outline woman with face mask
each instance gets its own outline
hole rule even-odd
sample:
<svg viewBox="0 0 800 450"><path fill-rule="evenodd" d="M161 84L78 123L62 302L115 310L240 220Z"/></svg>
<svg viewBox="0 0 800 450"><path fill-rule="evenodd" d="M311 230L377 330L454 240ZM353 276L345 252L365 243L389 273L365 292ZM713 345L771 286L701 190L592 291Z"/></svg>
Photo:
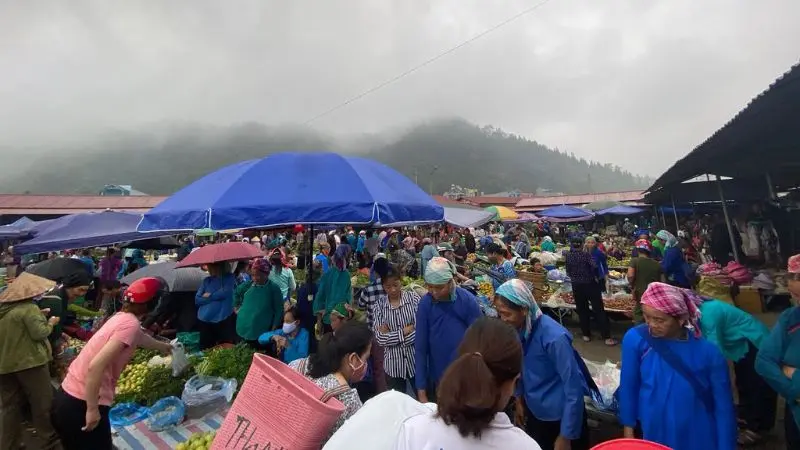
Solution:
<svg viewBox="0 0 800 450"><path fill-rule="evenodd" d="M114 400L115 386L121 373L130 360L135 350L140 347L159 351L166 354L171 352L171 344L155 340L143 332L140 322L153 308L162 288L162 282L155 278L142 278L132 283L124 294L122 311L114 315L89 341L69 367L67 375L55 397L53 404L53 424L66 450L96 449L101 450L113 448L109 413Z"/></svg>
<svg viewBox="0 0 800 450"><path fill-rule="evenodd" d="M732 395L731 383L727 361L717 346L703 338L699 322L700 312L692 292L659 281L650 284L641 299L642 311L646 323L632 328L625 334L622 345L622 362L620 386L617 392L619 405L619 419L624 428L625 437L633 438L637 422L641 427L643 438L678 450L711 449L732 450L737 448L737 424Z"/></svg>
<svg viewBox="0 0 800 450"><path fill-rule="evenodd" d="M344 323L337 331L325 334L319 345L317 353L305 358L293 361L290 366L308 378L324 390L335 397L345 405L345 410L335 424L331 431L331 435L351 416L361 408L362 404L357 391L350 386L351 383L359 383L367 373L367 361L370 356L373 334L368 326L364 323L353 321Z"/></svg>
<svg viewBox="0 0 800 450"><path fill-rule="evenodd" d="M283 324L281 329L264 333L257 339L261 346L275 345L276 351L282 361L288 364L293 361L307 357L309 353L309 341L310 333L305 329L300 327L302 318L296 306L292 306L284 314Z"/></svg>

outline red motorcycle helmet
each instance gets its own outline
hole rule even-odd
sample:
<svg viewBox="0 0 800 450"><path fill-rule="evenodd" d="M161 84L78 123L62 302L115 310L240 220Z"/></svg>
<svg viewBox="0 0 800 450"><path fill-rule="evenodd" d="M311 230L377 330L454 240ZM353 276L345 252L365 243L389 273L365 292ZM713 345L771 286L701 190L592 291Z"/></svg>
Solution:
<svg viewBox="0 0 800 450"><path fill-rule="evenodd" d="M165 292L165 283L163 279L156 277L145 277L132 282L125 291L123 298L123 301L135 304L144 304L158 299Z"/></svg>

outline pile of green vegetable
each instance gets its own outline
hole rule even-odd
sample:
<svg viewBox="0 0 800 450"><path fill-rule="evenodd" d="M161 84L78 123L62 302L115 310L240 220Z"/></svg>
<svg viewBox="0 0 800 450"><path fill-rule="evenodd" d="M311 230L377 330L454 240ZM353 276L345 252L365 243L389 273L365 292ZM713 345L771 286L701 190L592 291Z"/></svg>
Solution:
<svg viewBox="0 0 800 450"><path fill-rule="evenodd" d="M216 348L211 350L206 353L202 361L198 362L195 367L196 373L202 375L219 377L227 379L231 378L236 379L239 387L241 387L252 363L253 357L255 350L251 347L245 344L240 344L235 346L227 348Z"/></svg>

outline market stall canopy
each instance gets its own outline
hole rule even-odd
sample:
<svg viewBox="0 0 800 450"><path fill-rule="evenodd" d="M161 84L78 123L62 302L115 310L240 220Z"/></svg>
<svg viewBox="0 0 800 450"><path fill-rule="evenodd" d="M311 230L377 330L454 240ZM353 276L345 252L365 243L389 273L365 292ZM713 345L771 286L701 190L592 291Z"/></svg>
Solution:
<svg viewBox="0 0 800 450"><path fill-rule="evenodd" d="M496 206L490 206L485 208L486 212L491 212L493 215L492 220L497 221L503 221L514 220L519 217L518 213L508 208L503 206Z"/></svg>
<svg viewBox="0 0 800 450"><path fill-rule="evenodd" d="M700 175L709 174L739 178L765 177L768 173L776 186L790 187L800 184L800 152L797 147L800 139L800 87L800 64L797 64L754 99L732 119L658 178L647 191L651 192L677 184Z"/></svg>
<svg viewBox="0 0 800 450"><path fill-rule="evenodd" d="M152 233L142 233L135 230L141 218L141 215L112 211L73 214L52 220L36 234L34 238L16 246L14 251L23 254L40 253L70 249L113 245L118 243L135 241L168 235L173 233L164 232Z"/></svg>
<svg viewBox="0 0 800 450"><path fill-rule="evenodd" d="M382 164L365 158L347 157L333 153L277 153L264 158L240 162L215 171L190 184L165 200L145 214L138 228L140 231L213 229L217 230L290 226L296 224L339 224L396 226L440 222L444 221L444 209L429 195L405 176ZM265 190L266 181L270 188Z"/></svg>
<svg viewBox="0 0 800 450"><path fill-rule="evenodd" d="M494 213L480 209L473 208L444 206L445 222L456 227L463 228L479 227L491 221L494 216Z"/></svg>
<svg viewBox="0 0 800 450"><path fill-rule="evenodd" d="M625 205L619 205L604 209L596 212L595 215L633 215L642 213L644 210L640 208L633 207Z"/></svg>
<svg viewBox="0 0 800 450"><path fill-rule="evenodd" d="M574 221L590 220L594 215L592 212L582 208L568 205L560 205L543 210L538 213L539 217L544 217L550 219L574 219Z"/></svg>
<svg viewBox="0 0 800 450"><path fill-rule="evenodd" d="M44 227L51 223L53 219L42 221L34 221L26 217L22 217L11 224L0 226L0 239L22 239L29 238Z"/></svg>
<svg viewBox="0 0 800 450"><path fill-rule="evenodd" d="M719 183L713 178L709 181L692 181L680 183L648 193L645 198L648 203L656 205L670 205L673 200L677 204L711 202L720 202L719 184L721 184L726 201L738 201L742 202L759 201L766 199L770 194L768 184L763 176L755 178L722 179Z"/></svg>
<svg viewBox="0 0 800 450"><path fill-rule="evenodd" d="M508 220L504 222L511 223L527 223L534 222L538 220L540 220L540 218L534 214L530 213L523 213L518 215L520 216L516 219Z"/></svg>

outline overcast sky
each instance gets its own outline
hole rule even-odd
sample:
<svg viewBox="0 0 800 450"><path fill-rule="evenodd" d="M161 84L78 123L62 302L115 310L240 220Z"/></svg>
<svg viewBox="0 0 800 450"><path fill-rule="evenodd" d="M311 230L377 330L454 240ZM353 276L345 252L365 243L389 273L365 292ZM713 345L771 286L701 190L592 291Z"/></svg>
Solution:
<svg viewBox="0 0 800 450"><path fill-rule="evenodd" d="M534 5L542 0L248 0L26 1L0 0L0 144L39 144L110 128L131 128L165 120L190 120L224 125L245 120L270 124L301 123L357 94L399 74ZM538 9L422 69L312 123L321 129L343 133L376 131L434 117L458 115L479 124L491 124L590 159L615 163L640 174L657 175L707 137L800 59L800 0L551 0Z"/></svg>

